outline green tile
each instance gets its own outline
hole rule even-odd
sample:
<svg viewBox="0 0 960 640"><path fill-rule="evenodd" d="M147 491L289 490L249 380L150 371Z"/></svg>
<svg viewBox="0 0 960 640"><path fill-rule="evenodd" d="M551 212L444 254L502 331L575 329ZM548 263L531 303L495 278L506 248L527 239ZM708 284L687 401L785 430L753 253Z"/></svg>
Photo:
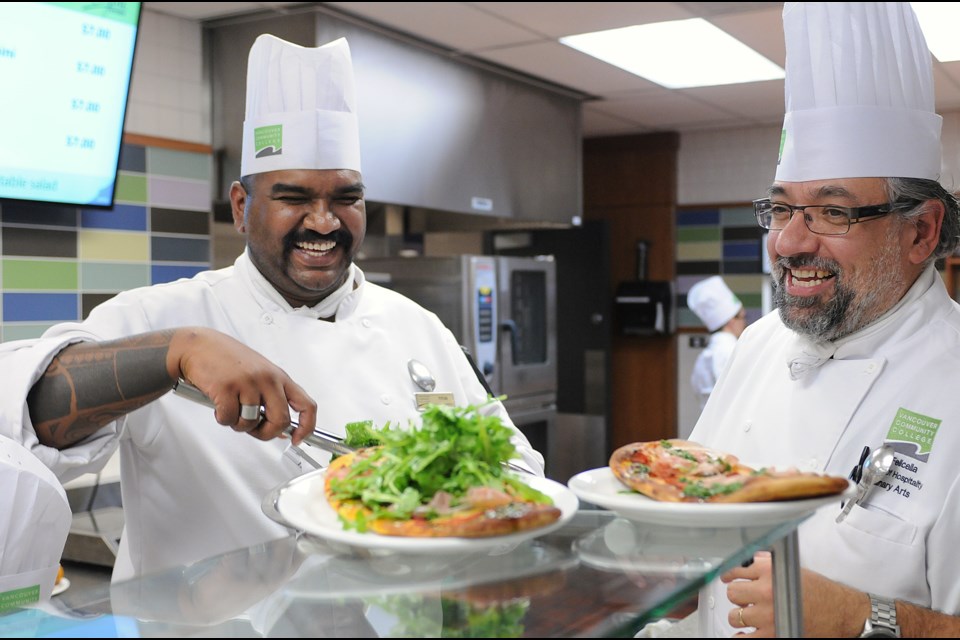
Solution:
<svg viewBox="0 0 960 640"><path fill-rule="evenodd" d="M707 241L719 242L722 238L720 228L715 226L703 227L694 226L690 227L679 226L677 229L677 242L709 242Z"/></svg>
<svg viewBox="0 0 960 640"><path fill-rule="evenodd" d="M78 281L78 266L76 261L51 261L3 259L2 282L3 288L9 290L76 290Z"/></svg>
<svg viewBox="0 0 960 640"><path fill-rule="evenodd" d="M747 294L739 293L737 295L746 309L747 308L762 308L762 294L759 292Z"/></svg>
<svg viewBox="0 0 960 640"><path fill-rule="evenodd" d="M199 180L209 180L212 173L212 160L209 154L179 151L149 147L147 151L147 169L149 174L188 178Z"/></svg>
<svg viewBox="0 0 960 640"><path fill-rule="evenodd" d="M95 291L115 292L150 285L150 266L145 263L89 263L85 262L82 266L81 273L82 290L86 292Z"/></svg>
<svg viewBox="0 0 960 640"><path fill-rule="evenodd" d="M2 335L0 335L2 342L10 342L16 340L36 338L41 336L45 330L57 323L33 324L15 324L7 323L2 325Z"/></svg>
<svg viewBox="0 0 960 640"><path fill-rule="evenodd" d="M147 179L144 175L120 172L117 182L116 193L116 200L119 202L145 204L147 201Z"/></svg>

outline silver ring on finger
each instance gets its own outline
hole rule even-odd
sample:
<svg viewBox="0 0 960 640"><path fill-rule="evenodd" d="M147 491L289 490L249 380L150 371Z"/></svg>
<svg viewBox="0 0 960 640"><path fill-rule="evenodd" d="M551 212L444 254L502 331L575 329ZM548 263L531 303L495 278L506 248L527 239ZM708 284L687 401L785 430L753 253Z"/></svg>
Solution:
<svg viewBox="0 0 960 640"><path fill-rule="evenodd" d="M241 404L240 418L246 420L258 420L260 416L260 407L257 405L249 405Z"/></svg>

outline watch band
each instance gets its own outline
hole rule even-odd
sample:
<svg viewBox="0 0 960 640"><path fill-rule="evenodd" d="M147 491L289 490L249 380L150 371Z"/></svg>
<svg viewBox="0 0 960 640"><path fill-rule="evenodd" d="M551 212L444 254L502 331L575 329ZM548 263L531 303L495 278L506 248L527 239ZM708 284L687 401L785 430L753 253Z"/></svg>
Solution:
<svg viewBox="0 0 960 640"><path fill-rule="evenodd" d="M871 609L871 617L865 623L863 635L868 637L881 635L889 637L901 637L901 630L897 623L897 617L895 601L891 599L869 594Z"/></svg>

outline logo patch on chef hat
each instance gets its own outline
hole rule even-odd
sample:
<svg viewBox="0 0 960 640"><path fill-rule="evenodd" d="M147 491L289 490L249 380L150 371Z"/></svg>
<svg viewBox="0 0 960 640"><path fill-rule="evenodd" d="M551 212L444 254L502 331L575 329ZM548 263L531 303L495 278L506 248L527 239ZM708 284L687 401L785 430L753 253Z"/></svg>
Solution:
<svg viewBox="0 0 960 640"><path fill-rule="evenodd" d="M269 125L260 127L254 128L254 149L256 158L278 155L282 155L282 125Z"/></svg>

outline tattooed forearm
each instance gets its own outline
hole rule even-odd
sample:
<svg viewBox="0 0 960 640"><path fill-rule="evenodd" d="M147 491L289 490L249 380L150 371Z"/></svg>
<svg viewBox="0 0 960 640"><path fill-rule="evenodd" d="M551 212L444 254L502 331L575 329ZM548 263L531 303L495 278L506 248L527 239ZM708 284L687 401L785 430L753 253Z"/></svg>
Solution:
<svg viewBox="0 0 960 640"><path fill-rule="evenodd" d="M27 402L36 433L43 444L58 448L65 448L94 433L108 423L148 403L169 391L172 383L166 365L166 357L174 331L160 331L102 343L80 343L69 346L57 355L29 393Z"/></svg>

